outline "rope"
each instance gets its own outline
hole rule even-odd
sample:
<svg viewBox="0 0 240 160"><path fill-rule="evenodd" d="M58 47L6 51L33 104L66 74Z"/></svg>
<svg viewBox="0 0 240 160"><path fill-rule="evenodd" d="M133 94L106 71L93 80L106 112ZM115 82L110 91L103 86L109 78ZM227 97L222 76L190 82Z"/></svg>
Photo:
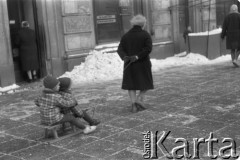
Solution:
<svg viewBox="0 0 240 160"><path fill-rule="evenodd" d="M125 66L124 71L129 67L129 66L132 62L131 61Z"/></svg>

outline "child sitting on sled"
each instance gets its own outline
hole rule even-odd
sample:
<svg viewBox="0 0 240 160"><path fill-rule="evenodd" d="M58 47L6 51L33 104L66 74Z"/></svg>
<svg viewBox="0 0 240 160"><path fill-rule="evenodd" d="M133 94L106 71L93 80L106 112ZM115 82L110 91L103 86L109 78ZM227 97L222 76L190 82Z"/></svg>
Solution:
<svg viewBox="0 0 240 160"><path fill-rule="evenodd" d="M88 122L90 126L95 126L99 124L100 122L101 121L92 118L88 115L86 111L82 110L78 110L76 109L77 103L76 105L69 108L63 107L65 108L61 108L61 111L63 114L72 113L74 117L78 118L82 118L87 122ZM61 94L64 99L72 100L76 100L73 95L71 91L71 86L72 82L70 78L66 77L63 77L58 79L60 83L59 93Z"/></svg>
<svg viewBox="0 0 240 160"><path fill-rule="evenodd" d="M96 126L83 125L79 120L79 119L75 117L71 114L63 114L60 112L60 108L71 108L71 107L76 105L77 101L74 99L66 99L60 94L59 93L59 86L60 82L54 77L50 76L46 76L43 81L44 88L41 95L35 100L35 104L39 107L40 111L40 115L41 121L42 124L51 126L59 124L64 124L62 123L68 122L73 125L83 130L83 133L86 134L93 132L96 128Z"/></svg>

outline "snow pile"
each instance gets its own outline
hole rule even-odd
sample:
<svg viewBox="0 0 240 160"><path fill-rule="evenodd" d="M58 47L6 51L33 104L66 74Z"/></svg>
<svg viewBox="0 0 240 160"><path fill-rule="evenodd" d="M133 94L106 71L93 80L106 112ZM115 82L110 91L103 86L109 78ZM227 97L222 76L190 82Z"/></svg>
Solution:
<svg viewBox="0 0 240 160"><path fill-rule="evenodd" d="M19 88L19 86L15 84L5 87L1 88L0 86L0 94L2 92L6 92L14 89Z"/></svg>
<svg viewBox="0 0 240 160"><path fill-rule="evenodd" d="M95 82L99 82L117 79L121 79L123 72L123 62L120 58L116 52L112 53L106 53L102 51L91 51L86 58L84 63L78 66L75 66L71 72L67 72L60 77L67 77L71 78L74 84L78 84ZM163 69L180 66L201 65L208 65L230 61L231 59L230 55L225 55L212 60L207 59L205 56L195 53L189 53L187 56L185 51L172 57L167 57L169 58L159 60L155 59L151 59L152 67L152 72L156 72ZM0 95L2 94L1 92L6 92L11 93L15 89L19 87L18 85L14 84L8 87L0 88Z"/></svg>
<svg viewBox="0 0 240 160"><path fill-rule="evenodd" d="M185 56L180 56L186 53L183 52L183 54L181 53L178 55L171 57L169 57L165 59L159 60L155 59L151 59L152 65L152 71L155 72L159 71L159 70L172 67L181 66L195 65L199 65L208 64L209 63L209 59L206 58L206 57L199 54L189 53L189 54Z"/></svg>
<svg viewBox="0 0 240 160"><path fill-rule="evenodd" d="M112 47L114 48L110 48L102 49L101 52L104 53L110 52L110 53L115 51L116 52L118 47Z"/></svg>
<svg viewBox="0 0 240 160"><path fill-rule="evenodd" d="M73 70L71 72L67 72L60 77L68 77L72 79L74 84L80 84L88 82L99 82L117 79L121 79L122 78L123 70L123 62L115 51L115 53L105 53L101 51L92 51L86 58L85 62L78 66L75 66ZM214 60L210 60L205 57L205 56L198 54L192 53L188 53L190 54L186 55L186 51L177 55L163 59L158 60L156 59L151 59L152 67L152 72L156 72L160 70L172 67L181 66L200 65L204 65L218 63L231 60L229 55L220 57Z"/></svg>
<svg viewBox="0 0 240 160"><path fill-rule="evenodd" d="M208 32L209 31L203 32L193 33L189 33L189 36L203 36L212 35L219 34L223 31L222 30L221 28L217 28L219 29L215 29Z"/></svg>
<svg viewBox="0 0 240 160"><path fill-rule="evenodd" d="M71 72L67 72L60 77L68 77L72 79L74 84L77 84L87 82L94 82L118 79L122 77L123 67L123 63L117 53L111 53L107 54L103 52L99 51L92 51L89 56L86 57L85 62L79 65L80 66L75 66L73 70Z"/></svg>
<svg viewBox="0 0 240 160"><path fill-rule="evenodd" d="M231 61L231 55L229 54L225 55L222 55L222 56L210 61L209 60L209 64L213 64L220 63L228 61Z"/></svg>

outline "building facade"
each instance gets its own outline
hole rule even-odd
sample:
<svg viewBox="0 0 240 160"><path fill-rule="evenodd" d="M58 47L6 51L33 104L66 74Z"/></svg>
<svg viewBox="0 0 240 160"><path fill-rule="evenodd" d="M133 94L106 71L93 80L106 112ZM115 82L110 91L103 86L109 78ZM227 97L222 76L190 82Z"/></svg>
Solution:
<svg viewBox="0 0 240 160"><path fill-rule="evenodd" d="M153 50L151 56L159 59L168 57L185 50L185 46L183 37L183 33L187 26L191 26L194 32L198 32L213 29L221 25L224 17L228 13L230 5L234 3L238 4L238 0L144 0L0 0L0 48L0 88L23 80L23 74L20 68L19 59L19 55L12 54L15 47L14 43L14 39L22 21L25 20L30 22L30 28L34 29L36 33L40 65L39 76L42 77L48 74L59 76L65 72L71 70L75 66L83 62L88 53L97 46L107 44L118 43L122 35L128 31L131 27L129 21L133 15L142 14L148 19L146 30L151 34L153 41Z"/></svg>

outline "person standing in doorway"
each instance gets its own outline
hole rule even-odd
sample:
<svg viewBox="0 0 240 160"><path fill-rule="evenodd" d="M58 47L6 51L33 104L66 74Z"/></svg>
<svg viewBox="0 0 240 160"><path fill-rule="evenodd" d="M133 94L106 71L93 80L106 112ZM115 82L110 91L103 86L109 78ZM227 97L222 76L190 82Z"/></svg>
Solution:
<svg viewBox="0 0 240 160"><path fill-rule="evenodd" d="M223 40L225 37L226 35L226 49L230 49L231 50L231 54L232 62L235 67L239 67L239 66L237 62L239 56L240 42L240 15L238 12L238 8L235 4L230 7L230 12L225 18L222 27L221 39Z"/></svg>
<svg viewBox="0 0 240 160"><path fill-rule="evenodd" d="M34 30L33 30L29 28L29 24L27 21L23 21L21 24L21 28L22 27L18 32L18 34L15 40L15 42L17 46L19 49L19 53L21 68L23 72L27 73L28 79L29 82L33 82L32 81L37 79L37 71L39 68L38 56L37 49L36 39Z"/></svg>
<svg viewBox="0 0 240 160"><path fill-rule="evenodd" d="M117 52L122 60L124 61L124 69L123 74L122 89L127 90L129 94L131 101L132 109L130 110L134 113L138 111L146 109L143 102L145 93L149 90L154 88L151 67L151 63L149 55L152 50L152 40L150 34L143 29L146 25L146 18L141 15L136 15L130 20L132 27L121 39ZM139 90L139 95L135 92Z"/></svg>

